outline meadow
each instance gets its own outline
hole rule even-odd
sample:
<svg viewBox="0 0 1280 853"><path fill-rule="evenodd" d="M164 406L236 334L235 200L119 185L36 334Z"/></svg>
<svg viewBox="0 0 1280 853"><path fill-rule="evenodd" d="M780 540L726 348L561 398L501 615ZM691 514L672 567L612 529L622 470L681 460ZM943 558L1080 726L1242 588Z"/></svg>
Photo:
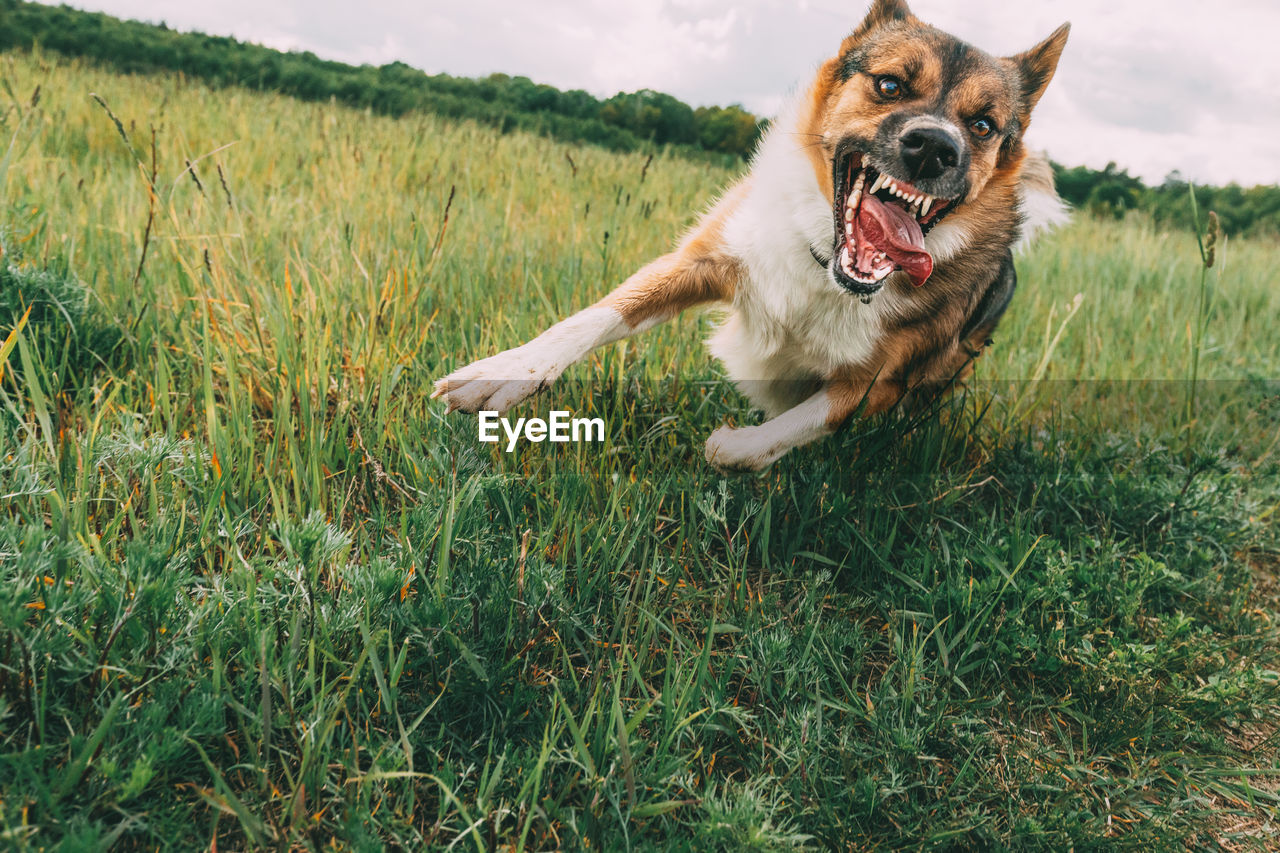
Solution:
<svg viewBox="0 0 1280 853"><path fill-rule="evenodd" d="M522 342L664 251L734 173L678 157L619 154L415 114L400 118L161 76L126 76L37 52L0 55L0 846L15 849L929 849L1270 848L1280 819L1280 524L1280 245L1221 236L1206 271L1194 235L1080 216L1019 259L1020 288L971 389L930 412L863 421L755 476L723 477L703 462L702 442L718 424L755 418L702 348L715 316L692 316L596 353L520 413L565 409L606 420L605 444L523 446L513 453L476 442L476 422L428 400L431 381L455 366Z"/></svg>

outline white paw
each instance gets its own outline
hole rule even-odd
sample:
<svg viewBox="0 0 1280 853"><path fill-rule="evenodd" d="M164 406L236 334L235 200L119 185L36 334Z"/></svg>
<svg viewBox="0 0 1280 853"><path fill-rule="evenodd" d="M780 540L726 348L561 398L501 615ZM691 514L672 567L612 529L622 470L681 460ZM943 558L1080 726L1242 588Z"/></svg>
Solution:
<svg viewBox="0 0 1280 853"><path fill-rule="evenodd" d="M707 461L721 471L732 472L754 472L762 470L782 454L773 454L758 438L758 427L735 428L725 425L716 429L707 440L705 454Z"/></svg>
<svg viewBox="0 0 1280 853"><path fill-rule="evenodd" d="M560 365L539 356L528 344L470 364L435 382L432 398L444 398L449 412L460 410L471 413L482 411L504 412L546 387L558 377L563 369Z"/></svg>

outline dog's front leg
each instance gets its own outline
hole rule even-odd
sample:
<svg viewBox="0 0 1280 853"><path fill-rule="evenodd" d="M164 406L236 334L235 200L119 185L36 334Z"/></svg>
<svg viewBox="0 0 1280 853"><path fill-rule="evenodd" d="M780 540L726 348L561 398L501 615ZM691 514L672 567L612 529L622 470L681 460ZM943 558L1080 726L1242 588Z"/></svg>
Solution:
<svg viewBox="0 0 1280 853"><path fill-rule="evenodd" d="M568 367L598 347L643 331L671 318L684 309L707 301L730 300L741 274L740 262L724 250L720 237L723 220L736 202L737 194L731 193L706 217L677 250L645 266L598 303L567 318L524 345L468 365L435 382L433 397L444 397L451 411L459 409L469 412L488 410L503 412L549 385Z"/></svg>
<svg viewBox="0 0 1280 853"><path fill-rule="evenodd" d="M706 443L706 459L718 468L728 471L759 471L771 464L790 450L832 435L853 413L872 415L885 411L901 397L901 390L897 384L873 378L862 382L845 379L828 380L818 392L791 409L757 426L736 428L725 425L715 430Z"/></svg>
<svg viewBox="0 0 1280 853"><path fill-rule="evenodd" d="M579 360L596 347L633 333L619 312L606 306L596 305L581 311L556 324L526 344L472 363L435 382L432 398L444 397L449 411L460 410L468 412L490 410L502 413L549 385L568 367Z"/></svg>
<svg viewBox="0 0 1280 853"><path fill-rule="evenodd" d="M730 298L737 274L737 262L723 255L677 252L660 258L639 271L601 301L559 322L528 343L471 364L436 382L433 397L445 397L450 410L503 412L549 385L568 367L598 347L643 331L671 318L685 308L711 300Z"/></svg>

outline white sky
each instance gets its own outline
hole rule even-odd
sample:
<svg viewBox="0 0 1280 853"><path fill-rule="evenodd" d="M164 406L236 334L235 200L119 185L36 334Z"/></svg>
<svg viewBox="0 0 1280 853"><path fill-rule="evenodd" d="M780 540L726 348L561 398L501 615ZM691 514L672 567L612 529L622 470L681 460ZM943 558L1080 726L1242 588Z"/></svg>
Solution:
<svg viewBox="0 0 1280 853"><path fill-rule="evenodd" d="M645 88L668 92L693 105L740 103L758 113L770 115L789 91L800 85L862 17L871 0L437 0L220 0L211 4L176 0L70 0L80 8L240 38L283 49L310 50L323 57L359 64L400 61L432 73L478 76L500 70L564 88L583 88L600 97ZM1065 164L1101 167L1111 159L1152 183L1176 168L1197 181L1280 184L1280 52L1273 43L1280 30L1280 1L1237 0L1221 5L1177 0L913 0L912 9L920 18L996 54L1011 54L1032 46L1066 19L1074 26L1057 75L1035 115L1028 140Z"/></svg>

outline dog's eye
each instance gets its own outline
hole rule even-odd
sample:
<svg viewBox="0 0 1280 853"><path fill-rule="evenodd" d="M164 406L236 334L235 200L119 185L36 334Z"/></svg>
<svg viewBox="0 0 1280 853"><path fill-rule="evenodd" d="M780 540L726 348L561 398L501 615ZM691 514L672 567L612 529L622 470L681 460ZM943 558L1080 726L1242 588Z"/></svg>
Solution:
<svg viewBox="0 0 1280 853"><path fill-rule="evenodd" d="M876 79L876 86L878 91L883 97L891 99L897 99L903 94L904 86L898 79L891 76L881 76Z"/></svg>
<svg viewBox="0 0 1280 853"><path fill-rule="evenodd" d="M990 120L982 117L971 122L970 127L971 131L979 138L985 138L991 135L994 130L994 127Z"/></svg>

